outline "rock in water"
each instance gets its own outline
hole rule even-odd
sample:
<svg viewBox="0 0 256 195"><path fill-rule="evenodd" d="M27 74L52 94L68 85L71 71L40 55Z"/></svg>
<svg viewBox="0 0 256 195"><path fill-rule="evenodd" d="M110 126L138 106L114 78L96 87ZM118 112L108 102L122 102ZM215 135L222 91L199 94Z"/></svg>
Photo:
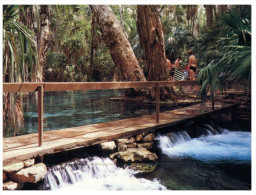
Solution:
<svg viewBox="0 0 256 195"><path fill-rule="evenodd" d="M41 163L34 165L31 167L23 169L17 172L18 173L13 173L9 174L9 176L12 180L23 183L29 182L30 183L36 183L44 178L47 173L47 169L45 164Z"/></svg>
<svg viewBox="0 0 256 195"><path fill-rule="evenodd" d="M141 143L137 144L138 146L138 148L145 148L150 150L150 148L151 150L153 146L153 142L148 142L150 143Z"/></svg>
<svg viewBox="0 0 256 195"><path fill-rule="evenodd" d="M143 143L148 142L153 142L155 138L155 135L152 133L151 133L147 135L142 139L142 142L145 142Z"/></svg>
<svg viewBox="0 0 256 195"><path fill-rule="evenodd" d="M133 137L131 137L129 138L117 139L117 143L120 144L130 144L134 142L135 142L135 138Z"/></svg>
<svg viewBox="0 0 256 195"><path fill-rule="evenodd" d="M118 147L118 151L126 151L127 149L127 145L125 144L120 144L119 142Z"/></svg>
<svg viewBox="0 0 256 195"><path fill-rule="evenodd" d="M149 151L145 148L128 148L126 151L120 152L115 153L110 155L110 158L114 159L116 158L121 160L125 162L146 162L153 161L153 162L157 160L158 158L156 154Z"/></svg>
<svg viewBox="0 0 256 195"><path fill-rule="evenodd" d="M25 168L29 167L35 164L35 159L29 159L24 161L23 160L24 166Z"/></svg>
<svg viewBox="0 0 256 195"><path fill-rule="evenodd" d="M156 165L155 163L151 164L153 163L133 163L130 165L126 167L130 167L128 168L131 169L137 172L142 173L150 172L154 171L155 167L156 169Z"/></svg>
<svg viewBox="0 0 256 195"><path fill-rule="evenodd" d="M107 151L111 150L111 151L115 149L116 149L116 145L114 141L110 141L110 142L101 143L100 146L103 151Z"/></svg>
<svg viewBox="0 0 256 195"><path fill-rule="evenodd" d="M3 190L19 190L23 188L24 184L22 183L17 183L12 181L8 181L10 182L3 183Z"/></svg>
<svg viewBox="0 0 256 195"><path fill-rule="evenodd" d="M143 134L138 134L136 137L136 141L138 142L142 140L143 136Z"/></svg>
<svg viewBox="0 0 256 195"><path fill-rule="evenodd" d="M3 173L3 181L7 180L7 174L5 173Z"/></svg>
<svg viewBox="0 0 256 195"><path fill-rule="evenodd" d="M3 168L3 172L7 173L11 173L16 172L22 169L24 166L23 162L17 162L19 163L15 163L8 165L4 166Z"/></svg>

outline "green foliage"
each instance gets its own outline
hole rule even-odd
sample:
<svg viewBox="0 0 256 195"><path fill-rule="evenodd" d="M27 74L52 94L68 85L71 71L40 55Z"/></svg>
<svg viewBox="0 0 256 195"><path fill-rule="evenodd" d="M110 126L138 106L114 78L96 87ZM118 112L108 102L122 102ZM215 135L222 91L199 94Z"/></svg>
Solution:
<svg viewBox="0 0 256 195"><path fill-rule="evenodd" d="M234 81L247 82L250 86L251 72L251 22L250 13L242 17L236 10L232 10L227 12L227 13L219 18L218 31L214 30L206 32L205 36L202 35L200 45L204 42L208 42L203 49L207 50L207 55L212 59L211 63L199 72L198 81L203 84L200 93L201 97L207 92L211 89L211 95L214 99L213 94L219 89L223 89L221 79L224 78L219 77L220 73L224 73L226 77ZM208 38L211 34L216 36L213 38Z"/></svg>
<svg viewBox="0 0 256 195"><path fill-rule="evenodd" d="M83 81L92 81L111 80L115 71L115 67L107 48L101 39L99 30L96 33L96 37L94 41L93 70L90 64L91 62L91 48L92 44L91 27L91 22L92 18L91 9L86 5L57 5L52 7L51 31L50 46L47 55L47 65L45 68L45 81L77 81L75 82ZM95 74L97 78L94 78Z"/></svg>
<svg viewBox="0 0 256 195"><path fill-rule="evenodd" d="M237 11L233 10L228 12L227 14L221 17L221 21L225 27L225 28L221 33L219 37L219 41L224 45L222 49L220 48L222 53L220 61L218 63L219 66L224 66L224 71L228 74L230 78L237 81L250 80L251 78L251 19L249 14L244 17L240 16Z"/></svg>
<svg viewBox="0 0 256 195"><path fill-rule="evenodd" d="M193 49L194 46L196 42L196 40L194 36L185 29L187 28L179 27L175 29L174 29L172 33L173 35L170 39L166 41L166 46L167 56L171 59L172 63L178 56L180 56L184 59L185 63L187 59L187 52L188 48Z"/></svg>
<svg viewBox="0 0 256 195"><path fill-rule="evenodd" d="M212 61L205 67L201 69L198 75L198 81L201 85L201 87L199 91L199 94L203 102L206 98L209 91L210 91L210 94L212 102L214 102L214 95L219 89L223 89L223 82L221 82L219 75L218 67L215 64L214 66L214 61ZM214 107L213 108L214 110Z"/></svg>
<svg viewBox="0 0 256 195"><path fill-rule="evenodd" d="M4 5L3 8L3 60L4 64L3 73L4 82L15 82L28 81L29 77L31 77L32 71L31 71L29 76L26 72L26 67L28 66L30 70L34 70L33 69L37 60L36 42L33 37L33 32L31 31L18 21L18 14L20 7L16 5ZM26 53L25 51L26 48Z"/></svg>

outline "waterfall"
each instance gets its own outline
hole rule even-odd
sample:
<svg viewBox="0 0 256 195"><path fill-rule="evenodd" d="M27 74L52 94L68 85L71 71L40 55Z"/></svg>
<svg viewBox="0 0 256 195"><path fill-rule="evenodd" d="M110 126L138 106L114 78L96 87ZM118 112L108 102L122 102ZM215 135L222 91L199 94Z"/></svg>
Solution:
<svg viewBox="0 0 256 195"><path fill-rule="evenodd" d="M164 154L172 158L191 158L203 161L216 161L227 160L246 161L250 161L251 157L251 132L235 131L231 131L226 129L222 129L219 127L215 128L210 125L205 125L204 134L197 138L192 138L183 130L165 134L163 135L157 135L158 145L162 152Z"/></svg>
<svg viewBox="0 0 256 195"><path fill-rule="evenodd" d="M117 167L115 163L111 159L107 158L93 157L92 158L80 159L72 162L66 163L49 168L47 175L45 180L43 189L58 190L72 190L76 189L83 190L141 190L165 190L166 188L156 179L152 181L142 178L137 178L133 175L137 173L127 168L123 168Z"/></svg>

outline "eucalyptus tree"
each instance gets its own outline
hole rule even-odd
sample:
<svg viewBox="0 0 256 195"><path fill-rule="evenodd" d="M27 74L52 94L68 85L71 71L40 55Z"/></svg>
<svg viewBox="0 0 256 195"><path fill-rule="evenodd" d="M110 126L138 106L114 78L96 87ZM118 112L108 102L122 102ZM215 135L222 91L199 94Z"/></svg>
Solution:
<svg viewBox="0 0 256 195"><path fill-rule="evenodd" d="M147 65L148 73L148 81L163 81L168 80L168 72L169 74L168 68L166 64L166 58L165 51L164 36L163 27L159 15L158 6L152 5L137 5L137 27L140 40L140 44L143 50ZM173 98L175 95L173 88L161 88L161 98L164 99L169 98ZM150 94L151 98L155 98L154 90L151 90Z"/></svg>
<svg viewBox="0 0 256 195"><path fill-rule="evenodd" d="M207 26L210 27L211 27L211 26L213 23L213 11L214 5L204 5L206 13L207 21Z"/></svg>
<svg viewBox="0 0 256 195"><path fill-rule="evenodd" d="M43 81L44 74L44 70L46 63L46 56L48 47L50 26L49 16L50 14L50 5L40 5L40 24L38 25L39 27L37 32L38 34L37 41L38 49L38 58L39 62L38 62L33 75L32 81L41 82Z"/></svg>
<svg viewBox="0 0 256 195"><path fill-rule="evenodd" d="M218 15L226 14L228 9L228 5L217 5L217 11Z"/></svg>
<svg viewBox="0 0 256 195"><path fill-rule="evenodd" d="M100 30L102 34L102 37L109 50L111 57L117 68L117 72L116 72L114 80L117 81L147 81L142 70L138 63L138 62L135 56L128 40L125 35L123 30L121 27L120 23L111 9L108 5L90 5L92 10L97 16L97 20Z"/></svg>
<svg viewBox="0 0 256 195"><path fill-rule="evenodd" d="M198 6L196 5L186 5L187 16L188 28L188 29L191 34L193 34L195 26L195 22Z"/></svg>
<svg viewBox="0 0 256 195"><path fill-rule="evenodd" d="M164 42L164 37L162 24L158 15L157 7L154 5L137 5L137 28L140 40L140 45L144 51L144 55L147 62L148 70L148 80L153 81L160 81L167 80L166 61Z"/></svg>

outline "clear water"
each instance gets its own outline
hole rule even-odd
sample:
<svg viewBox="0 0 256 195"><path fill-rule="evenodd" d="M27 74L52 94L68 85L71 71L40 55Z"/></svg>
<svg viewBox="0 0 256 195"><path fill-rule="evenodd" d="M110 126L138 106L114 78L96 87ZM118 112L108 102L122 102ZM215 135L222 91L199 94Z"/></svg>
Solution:
<svg viewBox="0 0 256 195"><path fill-rule="evenodd" d="M160 182L155 179L152 181L142 178L136 178L134 175L137 173L131 170L118 167L116 165L111 159L107 158L94 157L92 158L80 159L73 162L55 166L50 169L46 177L45 182L44 189L57 190L63 191L72 190L166 190L166 187L160 184Z"/></svg>
<svg viewBox="0 0 256 195"><path fill-rule="evenodd" d="M101 189L118 190L213 190L247 190L251 189L251 133L242 128L239 130L231 128L219 130L207 123L204 127L203 135L197 138L190 137L188 129L169 129L166 134L159 134L157 137L158 146L160 150L159 158L156 169L152 172L148 173L138 173L117 166L108 158L102 158L95 156L76 160L71 163L50 167L48 175L44 185L44 189L61 190L87 189L97 190ZM116 120L151 114L155 113L155 106L151 105L135 104L131 102L127 102L111 101L110 98L123 94L123 90L93 90L91 91L49 92L45 92L44 99L44 131L48 131L52 130ZM23 102L24 118L24 126L19 135L37 132L37 101L35 95L31 95ZM5 137L12 136L13 132L10 130L4 133ZM160 107L161 111L168 110L168 107Z"/></svg>
<svg viewBox="0 0 256 195"><path fill-rule="evenodd" d="M242 131L233 131L225 129L221 134L214 134L217 132L213 129L214 131L206 130L209 135L203 135L197 138L191 138L184 130L171 134L176 134L176 135L175 142L169 137L175 137L168 134L157 136L158 142L158 146L161 150L162 154L156 170L149 174L142 174L141 176L147 179L158 179L167 189L178 190L249 190L251 187L251 133Z"/></svg>
<svg viewBox="0 0 256 195"><path fill-rule="evenodd" d="M209 127L204 130L208 133L196 138L191 138L187 132L182 129L167 133L157 135L158 148L161 150L155 171L148 173L137 173L127 168L117 167L113 161L108 158L92 157L81 159L55 166L49 168L48 174L44 184L44 189L59 190L131 190L250 190L251 186L251 133L243 131L233 131L230 129L222 129L221 133L217 133L218 131L211 126L207 125Z"/></svg>
<svg viewBox="0 0 256 195"><path fill-rule="evenodd" d="M243 161L250 161L251 157L251 132L234 131L224 130L222 134L203 136L196 138L192 139L185 133L186 137L180 136L177 142L173 143L169 137L165 135L158 135L159 142L159 146L161 149L163 154L167 155L171 158L175 158L180 157L184 158L188 157L202 161L218 161L222 160Z"/></svg>
<svg viewBox="0 0 256 195"><path fill-rule="evenodd" d="M99 123L147 115L155 113L155 105L136 104L128 101L113 101L109 99L123 94L123 90L91 90L89 91L74 91L52 92L44 92L44 131L47 131L66 128ZM38 124L37 101L35 93L30 93L29 97L25 98L23 105L24 124L18 135L22 135L26 134L35 133L38 131ZM7 137L13 136L13 132L12 128L8 128L8 130L4 132L4 136ZM168 110L169 108L160 106L160 110L163 111Z"/></svg>

